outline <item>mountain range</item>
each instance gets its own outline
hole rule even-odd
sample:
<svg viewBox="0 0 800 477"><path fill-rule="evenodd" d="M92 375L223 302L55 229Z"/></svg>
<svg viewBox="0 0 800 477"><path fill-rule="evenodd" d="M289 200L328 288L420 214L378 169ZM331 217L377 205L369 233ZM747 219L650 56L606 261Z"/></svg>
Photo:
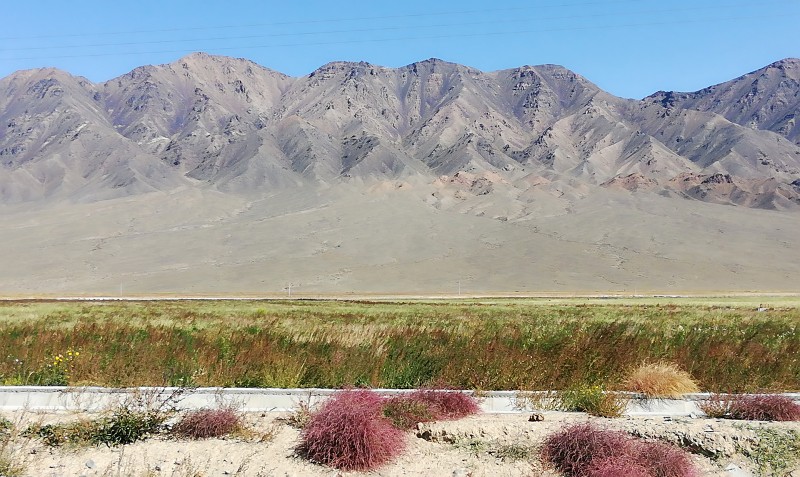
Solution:
<svg viewBox="0 0 800 477"><path fill-rule="evenodd" d="M597 187L621 187L702 200L766 208L792 208L800 205L800 128L795 117L800 107L800 60L786 59L731 81L693 93L660 92L638 101L614 97L580 76L558 65L530 66L488 73L433 58L394 70L365 63L332 62L304 77L292 78L244 60L197 53L166 65L143 67L99 85L54 69L20 71L0 81L0 198L6 203L60 199L84 201L131 195L189 185L209 186L225 192L253 194L310 183L334 183L350 180L440 180L468 184L458 189L464 194L491 194L492 187L511 187L524 194L537 188L558 194Z"/></svg>
<svg viewBox="0 0 800 477"><path fill-rule="evenodd" d="M299 262L277 244L295 239L310 264L300 280L321 290L431 290L442 280L430 267L444 256L461 264L447 277L495 274L476 290L606 289L636 287L681 289L680 272L668 266L656 274L644 262L626 271L629 253L641 254L644 235L652 257L669 257L688 244L675 241L686 230L677 225L695 227L711 249L719 245L717 233L750 230L724 257L721 273L702 274L690 288L715 289L716 277L727 276L718 286L739 288L734 275L756 267L782 269L768 289L800 276L800 270L769 246L755 246L764 252L744 259L767 224L793 258L800 198L800 59L785 59L730 81L691 93L661 91L640 100L618 98L562 66L542 65L487 72L433 58L395 69L364 63L332 62L303 77L290 77L246 60L196 53L166 65L144 66L101 84L53 68L19 71L0 80L0 213L6 223L0 246L17 257L0 275L0 286L11 291L107 290L108 283L132 282L173 260L171 278L140 280L135 292L180 290L184 274L205 277L197 290L258 290L263 280L286 280ZM525 242L530 233L549 243L551 269L534 280L509 270L537 247ZM340 231L351 226L382 227L385 253L357 247L348 255L332 259L363 230ZM559 267L588 252L582 241L610 259L613 280L592 265L570 278ZM245 263L264 264L280 256L260 282L233 276ZM271 250L265 252L254 227L305 215L269 233ZM160 244L173 252L163 255L142 237L168 233ZM208 243L198 244L182 231L209 229ZM102 256L107 243L132 239L111 258ZM761 271L740 284L747 289L764 286ZM504 271L493 271L496 255L511 251ZM408 275L424 262L429 281ZM221 280L205 268L230 271L231 276ZM112 265L122 254L130 263L118 271ZM570 218L549 229L545 223L553 217ZM375 273L388 278L385 286L374 285ZM665 209L664 223L646 225ZM240 236L224 231L221 222L240 230ZM694 253L707 258L720 251L703 249ZM726 224L709 230L709 216ZM228 248L235 236L244 241L239 249ZM81 226L62 221L90 216ZM69 271L79 261L85 272ZM405 216L405 227L390 222ZM464 233L464 244L449 236ZM316 229L303 219L319 220ZM37 262L45 271L30 272ZM594 223L597 217L615 221Z"/></svg>

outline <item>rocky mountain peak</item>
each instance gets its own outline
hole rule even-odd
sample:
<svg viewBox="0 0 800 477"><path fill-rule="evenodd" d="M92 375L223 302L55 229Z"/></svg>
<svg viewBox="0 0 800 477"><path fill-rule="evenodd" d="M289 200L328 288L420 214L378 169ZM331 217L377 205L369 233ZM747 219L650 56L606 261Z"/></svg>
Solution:
<svg viewBox="0 0 800 477"><path fill-rule="evenodd" d="M800 84L790 79L757 78L754 73L698 93L659 92L639 102L611 96L580 75L560 65L527 66L488 73L433 57L395 69L364 62L333 61L300 78L292 78L240 59L195 52L167 65L143 66L99 86L57 70L30 70L0 80L0 160L8 173L0 177L0 197L8 201L43 198L116 185L119 193L135 193L155 187L184 184L186 176L229 193L256 194L304 183L335 185L344 180L407 180L431 184L441 176L470 175L483 184L481 197L508 188L519 188L512 201L519 208L537 194L584 194L596 188L656 193L678 188L674 178L687 173L699 178L693 185L707 188L695 194L679 188L687 196L702 200L712 196L707 187L727 185L741 188L713 199L761 207L794 207L797 189L788 185L800 174L800 134L796 121ZM448 198L448 189L438 192L436 204L457 204L468 190ZM786 59L774 68L795 69L798 60ZM35 177L35 186L18 184L19 177ZM133 162L108 162L115 157L136 158ZM98 160L104 176L90 174ZM84 172L70 176L71 166ZM33 186L35 193L19 192Z"/></svg>
<svg viewBox="0 0 800 477"><path fill-rule="evenodd" d="M775 62L771 64L766 67L768 69L779 69L785 71L795 71L800 70L800 59L796 58L786 58Z"/></svg>

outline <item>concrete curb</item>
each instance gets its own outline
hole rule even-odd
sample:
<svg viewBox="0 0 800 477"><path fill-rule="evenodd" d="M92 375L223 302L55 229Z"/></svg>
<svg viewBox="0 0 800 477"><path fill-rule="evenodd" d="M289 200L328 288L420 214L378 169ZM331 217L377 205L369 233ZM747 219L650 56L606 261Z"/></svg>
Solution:
<svg viewBox="0 0 800 477"><path fill-rule="evenodd" d="M173 396L181 409L197 409L233 405L245 412L282 412L295 410L300 403L315 405L323 401L339 390L332 389L218 388L192 388L158 387L124 388L33 386L0 386L0 410L11 411L19 410L42 411L99 411L133 400L160 402ZM630 399L625 415L679 416L702 415L697 402L710 397L708 393L688 394L682 399ZM547 392L491 391L478 393L482 411L488 413L526 413L536 411L525 396L547 399ZM398 395L408 393L413 390L385 389L374 389L382 395ZM784 395L800 403L800 393L788 393ZM471 391L462 391L468 394L476 394Z"/></svg>

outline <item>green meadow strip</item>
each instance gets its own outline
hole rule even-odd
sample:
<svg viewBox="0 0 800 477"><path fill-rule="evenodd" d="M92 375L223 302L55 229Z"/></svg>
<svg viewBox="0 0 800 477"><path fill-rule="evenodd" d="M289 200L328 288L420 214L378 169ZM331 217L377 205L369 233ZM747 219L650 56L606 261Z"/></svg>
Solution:
<svg viewBox="0 0 800 477"><path fill-rule="evenodd" d="M653 301L575 300L506 300L379 302L331 301L171 301L143 302L0 302L0 384L8 385L201 386L274 387L334 387L359 386L401 388L442 385L481 390L522 389L529 390L566 389L595 384L611 390L633 368L647 361L672 361L695 377L703 390L717 392L800 391L800 309L795 304L775 299L780 305L760 312L755 301L705 305L701 300L660 304Z"/></svg>

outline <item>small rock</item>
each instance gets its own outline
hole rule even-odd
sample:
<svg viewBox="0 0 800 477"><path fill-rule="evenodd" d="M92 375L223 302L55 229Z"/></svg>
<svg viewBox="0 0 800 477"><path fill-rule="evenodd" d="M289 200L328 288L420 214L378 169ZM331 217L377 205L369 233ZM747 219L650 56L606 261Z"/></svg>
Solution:
<svg viewBox="0 0 800 477"><path fill-rule="evenodd" d="M467 477L469 476L469 472L465 469L455 469L452 474L452 477Z"/></svg>
<svg viewBox="0 0 800 477"><path fill-rule="evenodd" d="M94 469L96 466L95 462L91 459L85 462L86 467L90 469Z"/></svg>
<svg viewBox="0 0 800 477"><path fill-rule="evenodd" d="M751 473L744 470L735 464L732 463L725 467L725 475L731 477L754 477Z"/></svg>

